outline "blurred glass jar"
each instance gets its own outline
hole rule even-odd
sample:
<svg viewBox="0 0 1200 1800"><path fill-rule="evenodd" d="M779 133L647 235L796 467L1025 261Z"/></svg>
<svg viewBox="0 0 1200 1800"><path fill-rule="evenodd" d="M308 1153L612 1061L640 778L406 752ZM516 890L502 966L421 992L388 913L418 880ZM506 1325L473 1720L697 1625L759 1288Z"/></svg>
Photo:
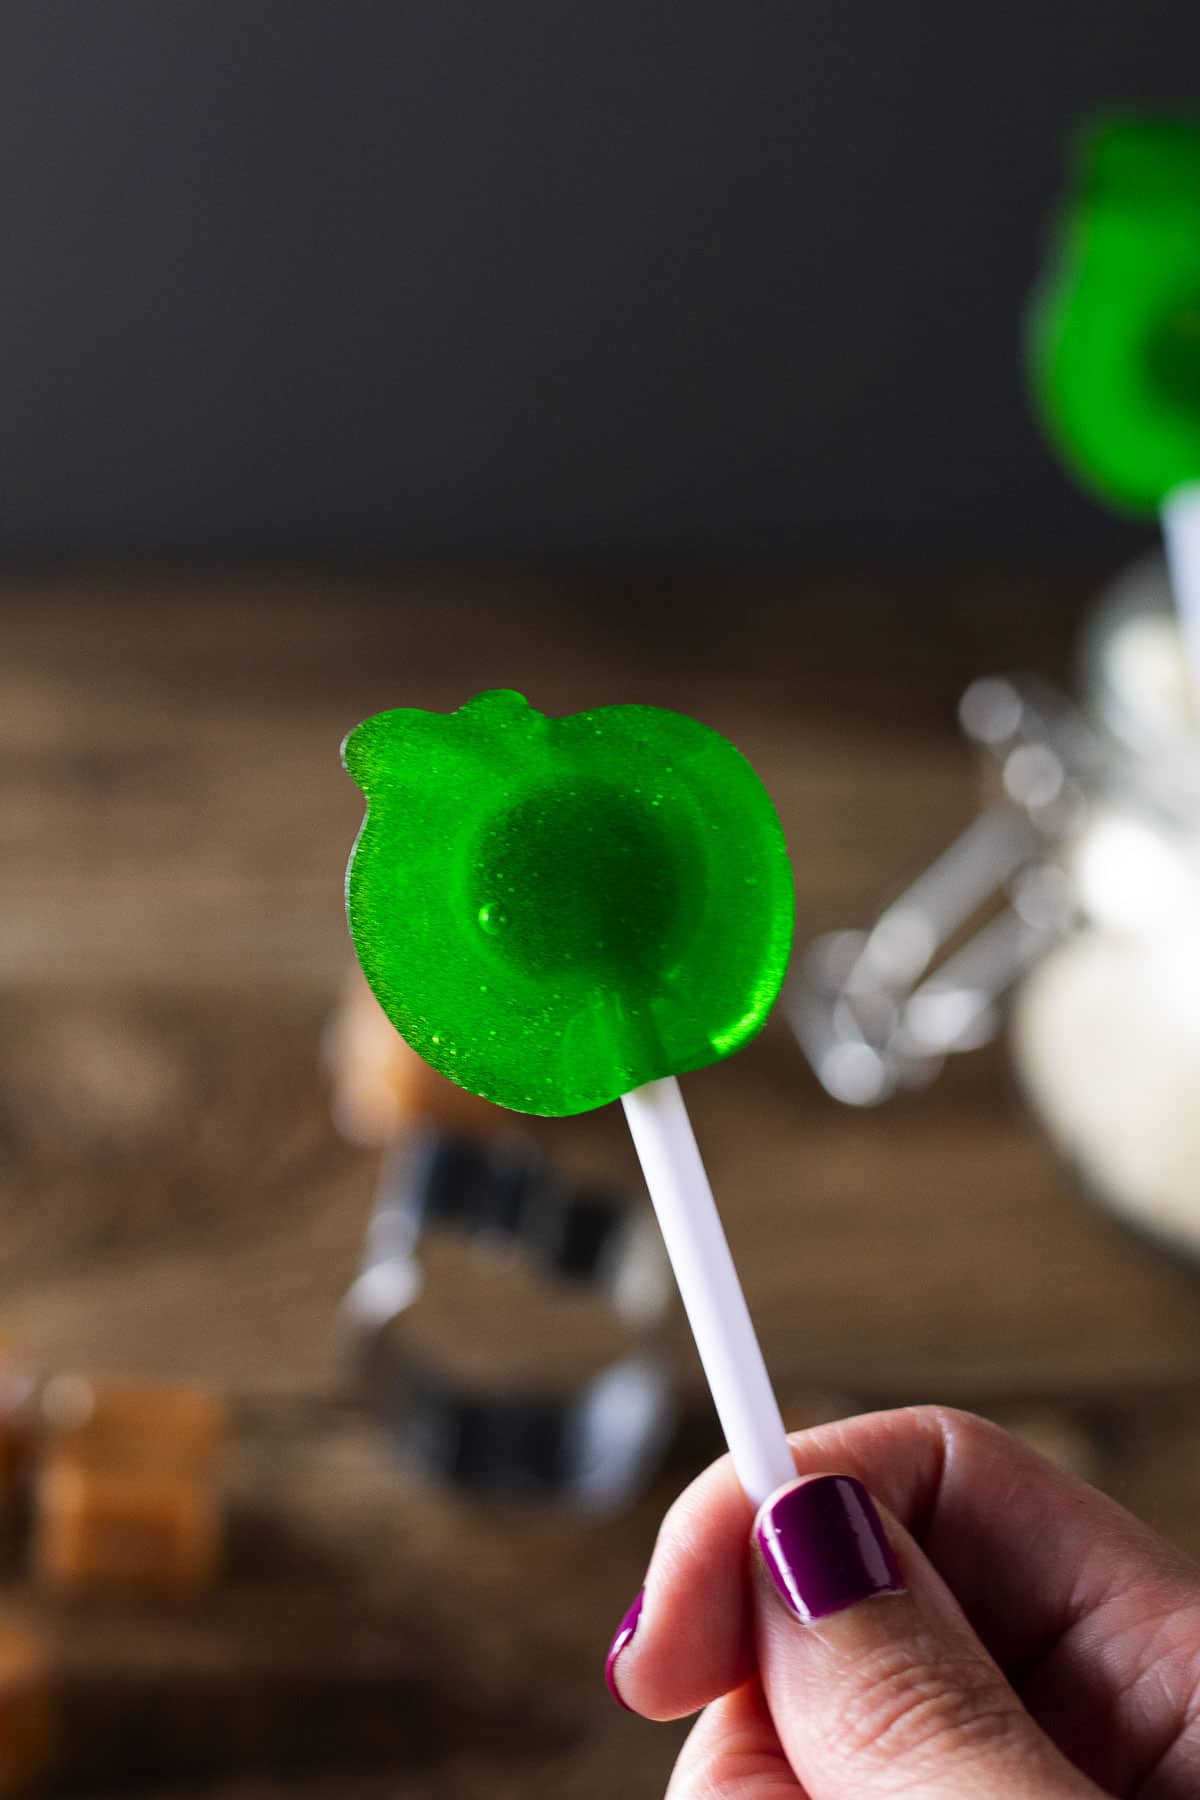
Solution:
<svg viewBox="0 0 1200 1800"><path fill-rule="evenodd" d="M1175 1248L1200 1256L1200 726L1162 558L1155 554L1128 569L1102 593L1083 640L1077 704L1045 683L988 678L969 687L959 708L965 734L985 751L985 808L972 824L867 931L833 933L811 945L785 1002L797 1035L825 1089L848 1104L869 1105L934 1079L947 1056L973 1048L996 1035L1009 997L1011 1057L1031 1109L1092 1196L1128 1222Z"/></svg>
<svg viewBox="0 0 1200 1800"><path fill-rule="evenodd" d="M1061 851L1079 911L1078 925L1030 970L1016 994L1011 1027L1012 1054L1023 1089L1050 1137L1096 1199L1141 1229L1175 1247L1200 1256L1200 724L1162 558L1156 556L1136 565L1106 590L1085 636L1081 672L1082 699L1103 751L1083 789L1087 803Z"/></svg>

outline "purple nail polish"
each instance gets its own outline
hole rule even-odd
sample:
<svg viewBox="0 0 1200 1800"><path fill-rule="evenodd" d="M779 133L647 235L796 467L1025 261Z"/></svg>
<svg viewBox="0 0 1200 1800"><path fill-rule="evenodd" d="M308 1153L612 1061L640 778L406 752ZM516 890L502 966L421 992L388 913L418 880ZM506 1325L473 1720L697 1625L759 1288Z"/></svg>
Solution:
<svg viewBox="0 0 1200 1800"><path fill-rule="evenodd" d="M844 1609L874 1595L904 1591L898 1567L871 1496L859 1481L846 1476L820 1477L787 1491L762 1514L757 1535L766 1565L787 1605L806 1623Z"/></svg>
<svg viewBox="0 0 1200 1800"><path fill-rule="evenodd" d="M614 1700L627 1711L631 1711L622 1697L615 1679L615 1667L618 1657L634 1636L641 1613L644 1599L644 1587L638 1592L621 1621L610 1646L605 1663L605 1681Z"/></svg>

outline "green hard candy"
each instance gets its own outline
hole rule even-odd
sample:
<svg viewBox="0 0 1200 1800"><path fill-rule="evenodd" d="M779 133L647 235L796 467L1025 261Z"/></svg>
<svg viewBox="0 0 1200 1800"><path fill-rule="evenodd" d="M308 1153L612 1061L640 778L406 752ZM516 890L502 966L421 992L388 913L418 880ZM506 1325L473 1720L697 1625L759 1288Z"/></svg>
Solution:
<svg viewBox="0 0 1200 1800"><path fill-rule="evenodd" d="M1049 438L1082 484L1119 509L1153 513L1173 489L1200 478L1200 125L1162 119L1113 117L1093 120L1078 138L1072 186L1046 273L1032 300L1028 335L1028 360L1035 401Z"/></svg>
<svg viewBox="0 0 1200 1800"><path fill-rule="evenodd" d="M386 1013L409 1044L437 1070L468 1090L521 1112L564 1116L597 1107L654 1078L705 1066L737 1050L763 1023L785 975L793 924L792 876L781 827L771 801L748 761L717 732L683 715L647 706L612 706L557 719L540 714L515 692L484 693L451 715L404 709L376 715L350 733L343 750L346 767L367 797L368 809L347 873L350 930L366 977Z"/></svg>

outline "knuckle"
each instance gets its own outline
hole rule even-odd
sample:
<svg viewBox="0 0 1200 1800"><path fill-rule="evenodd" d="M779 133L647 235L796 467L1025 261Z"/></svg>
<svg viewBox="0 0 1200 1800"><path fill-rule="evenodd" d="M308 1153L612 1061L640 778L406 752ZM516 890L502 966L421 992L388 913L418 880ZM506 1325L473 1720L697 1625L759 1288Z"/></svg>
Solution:
<svg viewBox="0 0 1200 1800"><path fill-rule="evenodd" d="M977 1414L957 1407L936 1403L927 1410L940 1433L948 1456L967 1454L1011 1440L1001 1427Z"/></svg>
<svg viewBox="0 0 1200 1800"><path fill-rule="evenodd" d="M1026 1719L1018 1699L996 1670L976 1655L950 1656L942 1645L910 1641L886 1645L858 1662L851 1676L852 1686L830 1724L839 1757L858 1765L866 1758L897 1762L911 1769L952 1759L969 1762L986 1757L1021 1736Z"/></svg>
<svg viewBox="0 0 1200 1800"><path fill-rule="evenodd" d="M796 1783L765 1716L747 1715L740 1696L728 1696L708 1707L690 1734L677 1761L666 1800L796 1800Z"/></svg>

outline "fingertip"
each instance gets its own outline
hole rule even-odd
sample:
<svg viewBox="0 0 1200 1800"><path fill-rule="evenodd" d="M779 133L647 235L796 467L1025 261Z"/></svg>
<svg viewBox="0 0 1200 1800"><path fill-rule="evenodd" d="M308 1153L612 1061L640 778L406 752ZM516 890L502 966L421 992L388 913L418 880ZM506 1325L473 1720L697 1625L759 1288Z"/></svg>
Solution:
<svg viewBox="0 0 1200 1800"><path fill-rule="evenodd" d="M747 1531L753 1514L725 1458L705 1471L673 1503L663 1520L642 1591L620 1622L605 1661L610 1692L624 1708L649 1719L665 1721L688 1716L744 1682L753 1670L752 1612L748 1591Z"/></svg>
<svg viewBox="0 0 1200 1800"><path fill-rule="evenodd" d="M707 1469L683 1491L665 1517L651 1561L648 1582L654 1596L654 1643L663 1649L655 1673L660 1681L654 1700L670 1717L686 1716L742 1685L753 1673L753 1611L750 1599L747 1535L754 1513L726 1456Z"/></svg>
<svg viewBox="0 0 1200 1800"><path fill-rule="evenodd" d="M634 1711L622 1695L617 1677L618 1660L634 1638L643 1608L645 1591L642 1586L625 1613L612 1639L605 1659L604 1674L606 1684L613 1699L624 1710L630 1712Z"/></svg>
<svg viewBox="0 0 1200 1800"><path fill-rule="evenodd" d="M753 1667L752 1625L748 1600L730 1629L722 1626L708 1597L698 1595L693 1603L679 1603L671 1593L655 1598L648 1586L637 1595L615 1632L605 1660L605 1679L610 1695L622 1709L654 1722L669 1722L690 1716L746 1680Z"/></svg>

